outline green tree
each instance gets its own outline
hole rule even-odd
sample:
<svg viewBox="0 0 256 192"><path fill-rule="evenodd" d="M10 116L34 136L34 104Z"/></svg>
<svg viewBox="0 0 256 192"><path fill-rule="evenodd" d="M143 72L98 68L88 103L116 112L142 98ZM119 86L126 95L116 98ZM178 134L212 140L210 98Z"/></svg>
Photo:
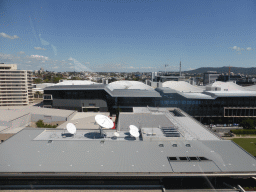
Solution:
<svg viewBox="0 0 256 192"><path fill-rule="evenodd" d="M63 79L60 77L54 77L53 79L53 83L59 83L59 80Z"/></svg>
<svg viewBox="0 0 256 192"><path fill-rule="evenodd" d="M43 122L43 120L38 120L36 123L37 127L44 127L45 126Z"/></svg>
<svg viewBox="0 0 256 192"><path fill-rule="evenodd" d="M42 79L37 78L39 79L34 79L33 83L37 84L42 83Z"/></svg>
<svg viewBox="0 0 256 192"><path fill-rule="evenodd" d="M240 122L240 126L242 126L244 130L245 129L255 129L254 120L247 118L249 119L244 119L244 120Z"/></svg>

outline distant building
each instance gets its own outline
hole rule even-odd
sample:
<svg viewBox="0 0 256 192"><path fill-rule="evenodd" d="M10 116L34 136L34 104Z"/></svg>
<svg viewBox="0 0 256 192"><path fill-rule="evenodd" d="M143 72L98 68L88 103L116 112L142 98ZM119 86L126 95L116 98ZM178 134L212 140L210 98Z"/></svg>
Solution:
<svg viewBox="0 0 256 192"><path fill-rule="evenodd" d="M67 109L75 109L81 111L103 111L101 112L109 111L115 112L116 110L127 111L131 111L133 106L155 106L156 99L161 97L159 93L157 92L151 87L141 82L135 81L116 81L109 84L99 84L92 82L88 81L84 81L84 85L74 81L72 84L66 84L70 81L67 81L62 84L50 87L46 87L44 90L44 107L49 107Z"/></svg>
<svg viewBox="0 0 256 192"><path fill-rule="evenodd" d="M32 71L22 70L17 70L17 65L15 64L0 64L0 106L24 106L33 103L32 84Z"/></svg>
<svg viewBox="0 0 256 192"><path fill-rule="evenodd" d="M40 68L39 73L40 74L44 73L44 69L42 68Z"/></svg>
<svg viewBox="0 0 256 192"><path fill-rule="evenodd" d="M204 76L203 79L204 77L203 81L204 85L210 84L215 82L218 78L220 74L215 71L206 71L208 72L204 73Z"/></svg>
<svg viewBox="0 0 256 192"><path fill-rule="evenodd" d="M217 80L218 81L222 81L226 82L227 81L231 81L235 83L238 81L241 81L242 80L242 76L240 75L229 75L231 76L227 75L220 75Z"/></svg>
<svg viewBox="0 0 256 192"><path fill-rule="evenodd" d="M156 105L160 107L178 107L194 117L201 118L217 118L224 117L231 118L246 117L256 117L256 91L255 86L245 88L231 82L223 82L217 81L214 83L207 86L192 86L191 84L184 82L180 82L170 81L162 84L162 87L156 89L161 95L162 97Z"/></svg>

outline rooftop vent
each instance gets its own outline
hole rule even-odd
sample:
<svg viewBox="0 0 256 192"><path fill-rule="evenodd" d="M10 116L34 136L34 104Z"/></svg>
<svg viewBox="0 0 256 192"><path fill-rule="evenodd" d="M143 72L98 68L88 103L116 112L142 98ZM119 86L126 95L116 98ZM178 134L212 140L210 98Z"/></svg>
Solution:
<svg viewBox="0 0 256 192"><path fill-rule="evenodd" d="M183 161L187 161L188 160L187 157L179 157L179 160Z"/></svg>
<svg viewBox="0 0 256 192"><path fill-rule="evenodd" d="M161 129L163 133L165 136L166 137L180 137L180 133L177 131L178 130L172 127L162 127Z"/></svg>
<svg viewBox="0 0 256 192"><path fill-rule="evenodd" d="M168 111L174 115L174 116L179 117L184 117L186 116L182 114L179 110L175 109L174 110L170 110Z"/></svg>
<svg viewBox="0 0 256 192"><path fill-rule="evenodd" d="M193 156L195 157L168 157L166 158L170 161L188 162L189 161L211 161L205 157L197 157Z"/></svg>

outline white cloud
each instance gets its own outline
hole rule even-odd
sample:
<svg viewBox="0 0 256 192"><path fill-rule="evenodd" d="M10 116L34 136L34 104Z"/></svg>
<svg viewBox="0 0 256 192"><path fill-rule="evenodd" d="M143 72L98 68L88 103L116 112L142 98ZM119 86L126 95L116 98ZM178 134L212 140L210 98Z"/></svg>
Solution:
<svg viewBox="0 0 256 192"><path fill-rule="evenodd" d="M16 56L14 56L10 54L6 54L0 53L0 58L3 60L10 60L14 58Z"/></svg>
<svg viewBox="0 0 256 192"><path fill-rule="evenodd" d="M34 47L35 50L47 50L44 48L38 47Z"/></svg>
<svg viewBox="0 0 256 192"><path fill-rule="evenodd" d="M155 67L141 67L141 69L153 69L157 67Z"/></svg>
<svg viewBox="0 0 256 192"><path fill-rule="evenodd" d="M0 60L3 62L8 64L17 63L19 68L21 69L28 70L35 70L39 68L37 67L43 67L48 70L59 71L75 70L76 71L93 71L75 59L72 60L74 61L62 60L53 60L46 56L38 55L24 55L8 54L0 53ZM27 66L31 65L30 66L30 67Z"/></svg>
<svg viewBox="0 0 256 192"><path fill-rule="evenodd" d="M20 38L16 35L12 36L11 36L7 34L2 32L1 34L0 32L0 36L5 37L3 38L14 39Z"/></svg>
<svg viewBox="0 0 256 192"><path fill-rule="evenodd" d="M73 61L73 58L71 57L67 60L69 61Z"/></svg>
<svg viewBox="0 0 256 192"><path fill-rule="evenodd" d="M243 48L236 46L232 46L234 47L229 47L232 49L238 52L237 54L241 54L241 51L250 51L254 49L251 47Z"/></svg>
<svg viewBox="0 0 256 192"><path fill-rule="evenodd" d="M29 56L26 57L39 60L49 60L49 58L45 56L37 55L33 55Z"/></svg>
<svg viewBox="0 0 256 192"><path fill-rule="evenodd" d="M25 52L21 51L19 52L16 53L18 54L25 54Z"/></svg>
<svg viewBox="0 0 256 192"><path fill-rule="evenodd" d="M44 45L49 45L49 42L48 42L41 38L41 34L39 34L39 38L43 46Z"/></svg>
<svg viewBox="0 0 256 192"><path fill-rule="evenodd" d="M57 50L56 46L55 46L51 44L51 46L55 55L57 55Z"/></svg>
<svg viewBox="0 0 256 192"><path fill-rule="evenodd" d="M244 49L245 48L236 47L238 46L233 46L232 49L238 51L243 51Z"/></svg>

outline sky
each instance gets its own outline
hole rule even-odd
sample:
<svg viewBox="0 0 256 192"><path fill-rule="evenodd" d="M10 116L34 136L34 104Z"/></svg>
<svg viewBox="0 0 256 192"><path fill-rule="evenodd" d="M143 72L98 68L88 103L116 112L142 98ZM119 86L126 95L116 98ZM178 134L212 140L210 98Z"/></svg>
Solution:
<svg viewBox="0 0 256 192"><path fill-rule="evenodd" d="M182 70L190 70L202 67L220 67L224 66L243 67L255 67L256 55L255 56L256 40L256 1L252 0L140 0L45 0L20 0L14 1L0 0L0 63L18 64L18 69L29 70L39 70L42 66L44 70L60 72L69 71L116 72L133 72L174 71L178 71L180 60L182 64Z"/></svg>

